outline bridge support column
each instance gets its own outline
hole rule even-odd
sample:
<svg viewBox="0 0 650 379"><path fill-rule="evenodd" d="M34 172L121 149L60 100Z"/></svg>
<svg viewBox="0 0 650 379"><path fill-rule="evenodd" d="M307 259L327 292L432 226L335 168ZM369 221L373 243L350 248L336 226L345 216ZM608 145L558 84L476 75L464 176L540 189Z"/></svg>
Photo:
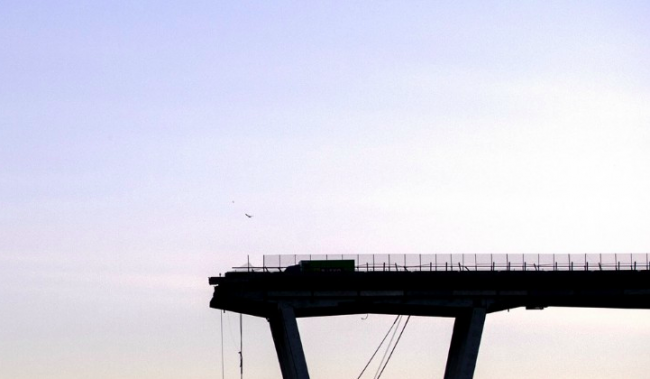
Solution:
<svg viewBox="0 0 650 379"><path fill-rule="evenodd" d="M474 308L456 317L447 362L444 379L472 379L474 372L479 350L480 342L486 316L486 310L483 308Z"/></svg>
<svg viewBox="0 0 650 379"><path fill-rule="evenodd" d="M301 342L297 323L293 308L284 305L280 305L275 315L269 318L269 322L283 378L284 379L309 379L308 371L305 357Z"/></svg>

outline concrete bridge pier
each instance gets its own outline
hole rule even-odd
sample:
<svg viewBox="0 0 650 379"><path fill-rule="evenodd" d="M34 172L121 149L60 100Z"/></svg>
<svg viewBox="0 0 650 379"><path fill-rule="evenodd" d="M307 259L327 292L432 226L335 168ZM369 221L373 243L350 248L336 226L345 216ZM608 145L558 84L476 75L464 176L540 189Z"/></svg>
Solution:
<svg viewBox="0 0 650 379"><path fill-rule="evenodd" d="M268 318L283 378L284 379L309 379L309 375L295 314L293 308L284 304L280 304L275 314Z"/></svg>
<svg viewBox="0 0 650 379"><path fill-rule="evenodd" d="M471 309L456 316L453 331L447 362L444 379L472 379L474 372L478 355L481 338L486 316L486 308L471 308Z"/></svg>

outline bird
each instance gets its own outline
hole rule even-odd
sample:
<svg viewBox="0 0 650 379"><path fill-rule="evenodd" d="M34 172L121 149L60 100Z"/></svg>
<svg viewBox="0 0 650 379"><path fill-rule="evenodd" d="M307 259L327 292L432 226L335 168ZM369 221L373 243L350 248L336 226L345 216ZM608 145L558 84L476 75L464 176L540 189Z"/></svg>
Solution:
<svg viewBox="0 0 650 379"><path fill-rule="evenodd" d="M246 213L245 212L245 216L249 218L252 218L253 216Z"/></svg>

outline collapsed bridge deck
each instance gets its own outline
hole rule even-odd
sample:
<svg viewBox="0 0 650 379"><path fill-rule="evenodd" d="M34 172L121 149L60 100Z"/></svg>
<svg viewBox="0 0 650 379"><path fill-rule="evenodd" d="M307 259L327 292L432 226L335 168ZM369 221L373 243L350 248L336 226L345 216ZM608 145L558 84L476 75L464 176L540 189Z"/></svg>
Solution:
<svg viewBox="0 0 650 379"><path fill-rule="evenodd" d="M519 307L537 309L552 306L572 307L635 308L650 309L650 271L509 271L397 272L307 273L298 274L253 272L229 272L223 277L211 278L211 284L215 285L215 292L210 307L267 318L281 304L292 306L297 317L329 316L367 313L454 317L458 311L471 307L484 307L487 313Z"/></svg>
<svg viewBox="0 0 650 379"><path fill-rule="evenodd" d="M477 357L486 314L513 308L541 309L552 306L639 309L650 309L650 271L647 259L639 264L631 258L629 262L604 265L600 262L590 266L587 260L576 266L571 260L566 265L554 263L546 267L536 264L524 264L512 265L509 261L504 265L480 265L475 260L473 265L436 265L435 270L431 264L412 267L392 265L371 266L341 264L341 270L336 270L337 261L326 262L321 272L308 265L270 269L265 267L257 269L251 267L209 279L210 284L216 287L209 307L267 318L270 324L284 379L303 379L309 377L295 318L373 313L381 314L455 317L455 324L444 378L472 378Z"/></svg>

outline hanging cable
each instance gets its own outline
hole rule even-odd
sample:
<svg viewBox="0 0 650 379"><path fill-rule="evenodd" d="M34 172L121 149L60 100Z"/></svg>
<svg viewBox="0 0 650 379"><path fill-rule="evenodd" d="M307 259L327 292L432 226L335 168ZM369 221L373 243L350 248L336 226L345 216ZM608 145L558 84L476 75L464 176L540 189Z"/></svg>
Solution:
<svg viewBox="0 0 650 379"><path fill-rule="evenodd" d="M386 339L397 322L400 316L397 316L389 329L377 348L374 352L365 366L357 378L358 379L360 379L363 374L368 367L379 350Z"/></svg>
<svg viewBox="0 0 650 379"><path fill-rule="evenodd" d="M409 321L411 316L409 315L407 318L406 322L405 322L401 331L391 351L389 356L379 374L380 375L376 378L379 379L391 358L395 349L396 348Z"/></svg>
<svg viewBox="0 0 650 379"><path fill-rule="evenodd" d="M397 324L389 341L387 345L386 350L380 362L374 377L372 378L376 379L378 378L381 368L383 365L386 358L391 345L392 345L393 341L401 323L402 317L400 314Z"/></svg>
<svg viewBox="0 0 650 379"><path fill-rule="evenodd" d="M243 379L243 314L240 313L240 349L239 353L240 359L240 375L241 379Z"/></svg>
<svg viewBox="0 0 650 379"><path fill-rule="evenodd" d="M237 326L231 320L231 315L236 315L236 313L228 313L224 310L224 314L226 314L226 321L225 326L224 326L228 333L228 339L232 349L237 349L237 346L235 338L236 333L236 329L233 329Z"/></svg>
<svg viewBox="0 0 650 379"><path fill-rule="evenodd" d="M223 314L226 311L222 311L220 314L220 321L221 341L221 363L222 379L225 379L225 369L224 350L224 343L223 322Z"/></svg>

